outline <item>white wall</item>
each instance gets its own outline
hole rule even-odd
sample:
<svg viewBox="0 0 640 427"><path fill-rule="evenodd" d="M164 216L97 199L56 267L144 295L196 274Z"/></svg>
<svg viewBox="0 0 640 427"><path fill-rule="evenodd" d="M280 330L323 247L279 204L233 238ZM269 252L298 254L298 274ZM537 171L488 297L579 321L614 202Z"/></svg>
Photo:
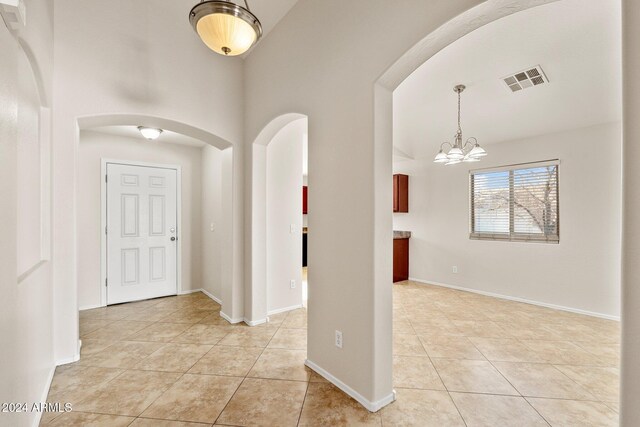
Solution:
<svg viewBox="0 0 640 427"><path fill-rule="evenodd" d="M425 160L394 163L394 173L409 174L409 214L394 213L394 229L412 231L410 243L410 277L417 280L450 285L615 317L620 316L621 152L621 124L616 123L539 136L529 139L485 145L489 155L480 163L447 167ZM469 170L537 161L559 158L560 244L469 240ZM458 274L451 273L453 265L458 266Z"/></svg>
<svg viewBox="0 0 640 427"><path fill-rule="evenodd" d="M101 159L111 159L173 165L182 166L182 221L180 225L182 245L182 291L202 288L202 277L203 269L201 243L203 232L201 217L202 213L202 149L178 145L159 141L149 142L145 140L112 135L98 132L81 131L78 155L78 175L77 196L79 213L77 225L79 251L78 256L78 301L80 310L100 306L101 281L100 270L101 236L101 186L103 178L101 174Z"/></svg>
<svg viewBox="0 0 640 427"><path fill-rule="evenodd" d="M0 244L0 402L42 402L55 366L53 347L53 297L49 243L51 230L49 226L50 200L42 197L50 187L49 160L46 148L50 142L49 123L45 121L42 129L38 128L40 107L51 107L52 68L53 64L52 28L53 12L50 1L34 0L27 3L28 25L11 34L0 18L0 222L4 228L3 238ZM15 427L34 425L38 417L37 413L0 413L0 426Z"/></svg>
<svg viewBox="0 0 640 427"><path fill-rule="evenodd" d="M267 299L267 313L302 306L302 225L303 139L307 129L307 118L290 123L277 133L267 146L266 161L266 209ZM291 289L289 280L295 280L296 287ZM291 225L295 226L295 232L291 232Z"/></svg>
<svg viewBox="0 0 640 427"><path fill-rule="evenodd" d="M640 81L637 76L640 65L640 2L629 0L623 0L623 97L623 206L622 309L622 315L621 404L621 427L632 427L640 425L640 407L636 398L640 395L640 365L637 360L640 349L640 271L640 217L638 213L640 206L640 148L640 122L636 119L640 114Z"/></svg>
<svg viewBox="0 0 640 427"><path fill-rule="evenodd" d="M164 118L191 125L215 135L235 145L229 170L233 175L233 182L229 184L229 238L233 245L223 266L231 270L226 273L229 298L223 300L223 309L234 317L242 312L242 190L242 113L243 91L241 58L224 58L211 52L199 39L187 21L188 13L193 4L192 0L152 0L141 2L88 0L81 3L71 0L55 0L55 32L54 123L53 127L55 180L54 185L54 260L56 267L54 271L56 315L56 352L60 359L77 355L78 324L77 275L76 219L80 213L76 199L78 131L77 118L102 114L137 114Z"/></svg>
<svg viewBox="0 0 640 427"><path fill-rule="evenodd" d="M362 402L374 407L388 403L392 395L391 312L392 305L391 264L392 253L391 228L391 184L377 187L376 180L387 180L391 172L391 144L389 138L376 150L374 115L374 83L404 52L442 24L480 1L466 0L444 2L404 1L402 7L390 7L388 2L352 0L303 1L298 2L271 33L262 41L245 61L245 133L247 142L251 143L265 126L280 115L293 112L307 115L309 122L309 216L309 282L313 284L309 290L308 359L313 366L324 370ZM334 346L334 330L343 331L344 345L341 350ZM249 169L252 153L247 151L247 188L252 184ZM383 244L373 244L378 234L385 236ZM246 262L246 274L250 276L251 262Z"/></svg>
<svg viewBox="0 0 640 427"><path fill-rule="evenodd" d="M202 173L201 195L202 199L201 204L202 211L201 220L201 239L202 249L201 253L202 269L202 288L220 300L222 293L222 253L223 248L222 237L222 231L224 226L222 214L222 151L207 145L201 149L202 159L201 169Z"/></svg>

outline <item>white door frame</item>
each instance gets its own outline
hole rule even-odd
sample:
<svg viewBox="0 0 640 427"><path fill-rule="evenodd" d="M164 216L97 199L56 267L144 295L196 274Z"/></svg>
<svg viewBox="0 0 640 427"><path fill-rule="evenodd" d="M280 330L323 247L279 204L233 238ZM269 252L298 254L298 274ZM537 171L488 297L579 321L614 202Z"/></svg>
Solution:
<svg viewBox="0 0 640 427"><path fill-rule="evenodd" d="M101 291L101 300L100 307L105 307L107 304L107 288L106 284L107 274L107 237L106 233L107 221L107 187L106 176L108 164L118 164L122 165L171 169L176 171L177 180L176 182L177 196L176 200L177 204L177 247L176 294L182 294L182 282L181 278L182 268L181 259L182 261L182 228L181 213L182 209L181 194L181 165L176 165L160 164L144 162L101 158L101 259L101 275L99 284Z"/></svg>

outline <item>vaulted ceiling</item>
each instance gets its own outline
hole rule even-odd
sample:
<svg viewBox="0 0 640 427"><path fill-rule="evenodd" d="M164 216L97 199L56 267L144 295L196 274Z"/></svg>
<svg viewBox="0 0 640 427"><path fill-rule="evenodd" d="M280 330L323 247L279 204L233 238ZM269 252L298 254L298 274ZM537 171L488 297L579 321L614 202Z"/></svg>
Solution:
<svg viewBox="0 0 640 427"><path fill-rule="evenodd" d="M451 88L460 82L468 86L462 95L462 127L466 137L474 136L484 145L621 120L621 24L619 0L562 0L512 15L480 28L442 50L413 73L394 91L394 147L415 158L432 157L443 140L451 141L456 129L456 95ZM550 82L513 93L501 78L540 64Z"/></svg>

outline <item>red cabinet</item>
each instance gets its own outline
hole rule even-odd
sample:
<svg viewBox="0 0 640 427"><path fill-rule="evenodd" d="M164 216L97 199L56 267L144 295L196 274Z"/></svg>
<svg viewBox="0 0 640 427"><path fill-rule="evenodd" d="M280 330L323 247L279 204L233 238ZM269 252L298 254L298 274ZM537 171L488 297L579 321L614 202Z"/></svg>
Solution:
<svg viewBox="0 0 640 427"><path fill-rule="evenodd" d="M409 211L408 192L409 194L409 179L408 175L396 174L393 177L393 212L398 213L408 213Z"/></svg>
<svg viewBox="0 0 640 427"><path fill-rule="evenodd" d="M409 238L393 239L393 283L409 279Z"/></svg>
<svg viewBox="0 0 640 427"><path fill-rule="evenodd" d="M302 199L303 207L302 205L303 214L307 214L307 209L308 211L307 204L307 186L303 186L302 191Z"/></svg>

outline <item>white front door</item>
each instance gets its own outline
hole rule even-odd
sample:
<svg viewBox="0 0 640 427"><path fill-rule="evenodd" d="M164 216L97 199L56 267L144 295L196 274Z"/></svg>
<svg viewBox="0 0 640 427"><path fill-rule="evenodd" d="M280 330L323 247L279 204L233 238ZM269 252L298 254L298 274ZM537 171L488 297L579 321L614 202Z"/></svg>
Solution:
<svg viewBox="0 0 640 427"><path fill-rule="evenodd" d="M177 294L177 171L174 169L107 163L107 230L107 305Z"/></svg>

